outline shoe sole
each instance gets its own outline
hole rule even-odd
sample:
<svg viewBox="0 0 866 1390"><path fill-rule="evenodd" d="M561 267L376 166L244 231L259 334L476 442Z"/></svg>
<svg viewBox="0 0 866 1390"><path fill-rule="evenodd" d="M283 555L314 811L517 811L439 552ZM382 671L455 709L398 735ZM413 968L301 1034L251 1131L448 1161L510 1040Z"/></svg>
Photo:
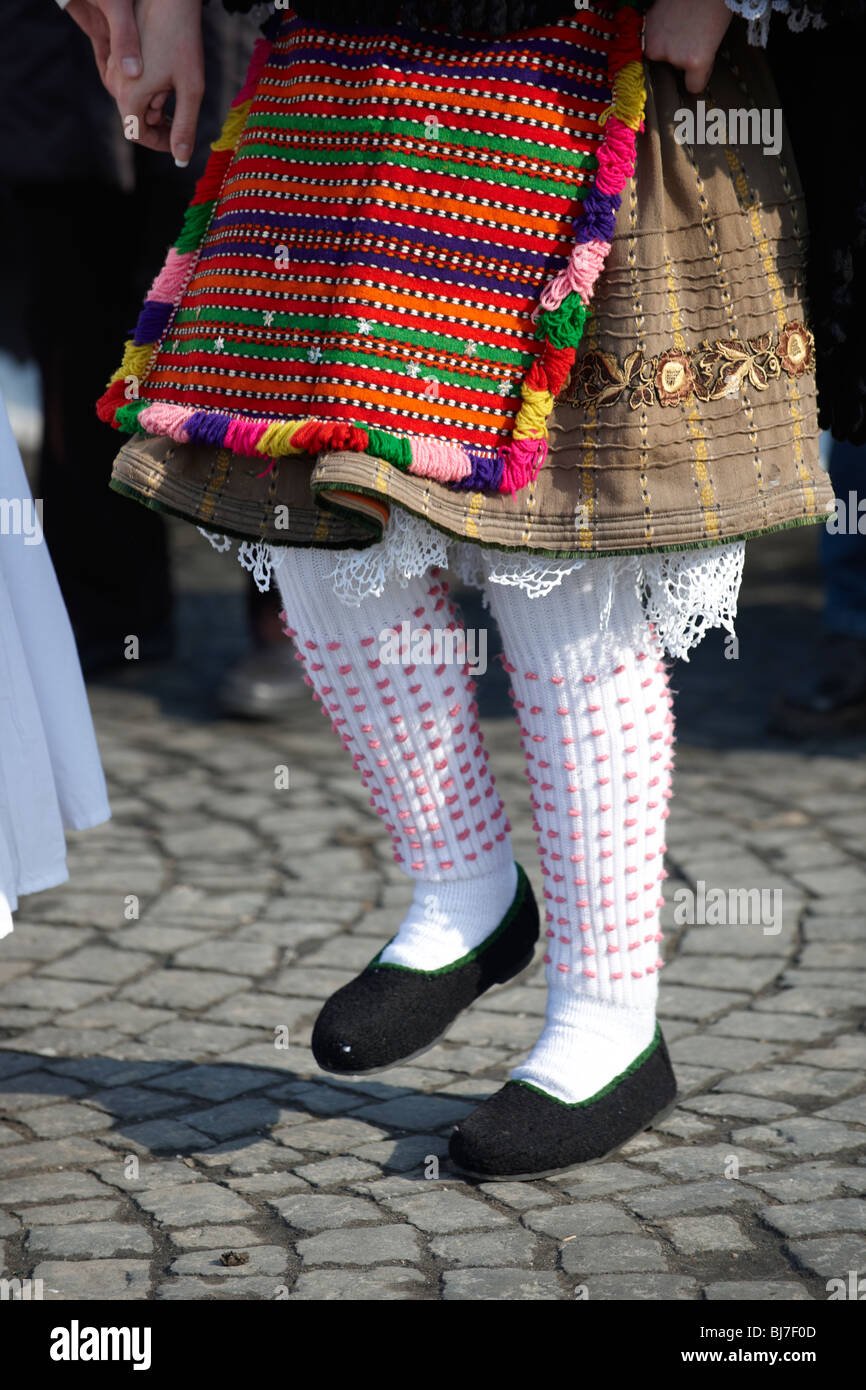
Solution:
<svg viewBox="0 0 866 1390"><path fill-rule="evenodd" d="M540 1172L517 1174L483 1174L454 1163L454 1167L462 1174L484 1182L533 1181L540 1181L550 1177L558 1177L578 1174L582 1171L605 1161L614 1154L619 1153L636 1135L649 1130L666 1119L676 1108L681 1097L677 1097L626 1140L599 1157L561 1168L556 1168Z"/></svg>
<svg viewBox="0 0 866 1390"><path fill-rule="evenodd" d="M446 1035L459 1014L456 1014L449 1022L444 1030L435 1038L417 1050L384 1065L373 1068L351 1072L335 1071L325 1068L320 1068L323 1072L349 1080L383 1074L395 1067L407 1064L424 1055L435 1047ZM466 1007L471 1008L474 1003L497 986L504 985L514 980L532 964L535 957L535 948L515 967L508 973L503 974Z"/></svg>

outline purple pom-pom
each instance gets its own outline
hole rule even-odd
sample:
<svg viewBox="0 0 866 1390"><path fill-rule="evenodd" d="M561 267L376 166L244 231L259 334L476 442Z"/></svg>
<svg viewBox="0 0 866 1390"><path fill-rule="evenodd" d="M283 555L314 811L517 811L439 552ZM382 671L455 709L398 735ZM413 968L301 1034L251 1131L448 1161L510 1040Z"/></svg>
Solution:
<svg viewBox="0 0 866 1390"><path fill-rule="evenodd" d="M146 300L140 313L135 330L133 340L136 346L153 343L161 337L168 323L174 308L173 304L150 300Z"/></svg>

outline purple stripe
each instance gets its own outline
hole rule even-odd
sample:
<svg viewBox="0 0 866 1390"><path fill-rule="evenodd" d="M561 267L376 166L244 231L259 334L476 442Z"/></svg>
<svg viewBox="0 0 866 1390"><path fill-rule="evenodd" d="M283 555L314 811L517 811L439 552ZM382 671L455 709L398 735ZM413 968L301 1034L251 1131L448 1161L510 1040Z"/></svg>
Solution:
<svg viewBox="0 0 866 1390"><path fill-rule="evenodd" d="M435 66L436 71L462 77L466 76L466 59L491 54L500 56L505 70L511 69L511 80L515 80L513 63L515 47L515 36L481 41L476 37L412 31L401 28L347 26L339 30L340 34L355 33L362 38L402 41L422 50L433 50L441 59ZM312 56L343 64L386 62L390 68L416 73L424 59L418 52L401 53L398 46L362 54L352 54L331 48L324 39L311 38L305 43L282 47L283 34L269 58L269 66L288 66L296 54L306 59ZM605 50L592 48L566 33L560 36L537 34L516 40L526 52L561 62L567 67L583 66L607 71L608 56ZM447 54L455 55L452 63L440 61Z"/></svg>
<svg viewBox="0 0 866 1390"><path fill-rule="evenodd" d="M535 71L525 76L512 64L503 63L502 66L484 66L483 77L496 82L506 82L531 89L595 100L610 100L610 83L603 70L596 80L575 72L558 73L543 71ZM354 55L340 54L338 58L317 48L306 50L293 50L290 55L278 55L268 66L275 68L288 68L296 61L326 63L330 61L336 63L343 69L359 72L381 64L381 55ZM455 65L452 71L449 67L418 59L410 71L413 76L452 79L459 82L466 80L465 68ZM440 90L439 98L447 101L447 93Z"/></svg>
<svg viewBox="0 0 866 1390"><path fill-rule="evenodd" d="M383 253L365 252L362 261L356 251L331 249L327 253L310 251L292 253L292 263L297 264L320 264L324 261L337 267L350 266L373 272L393 270L393 258ZM500 297L504 292L501 278L475 271L470 275L464 268L418 267L417 280L434 285L460 286L469 284L473 289L488 291ZM200 264L220 256L226 259L230 256L245 255L258 258L273 267L273 255L263 255L260 243L232 243L222 247L207 247L200 257ZM541 278L558 273L566 264L569 252L566 247L561 253L532 257L530 268L538 271ZM536 292L532 285L528 285L514 296L519 299L531 299Z"/></svg>
<svg viewBox="0 0 866 1390"><path fill-rule="evenodd" d="M380 238L390 232L398 238L410 239L432 249L450 250L452 246L455 254L465 255L466 236L444 230L428 230L401 223L389 223L384 212L382 218L353 218L304 216L301 220L297 214L267 215L267 227L277 231L291 232L299 227L305 236L311 233L342 233L345 238L350 221L353 234ZM528 269L546 266L550 253L542 253L512 246L499 247L495 242L482 240L484 232L474 232L476 253L494 260L498 257ZM225 214L212 222L204 255L214 247L214 239L222 229L250 223L250 213L239 212ZM274 246L263 248L260 243L248 244L273 262ZM226 237L224 243L227 252L241 244L233 237ZM367 251L349 250L350 254L362 262L367 259ZM289 246L289 259L300 258L305 252ZM568 255L568 247L561 254Z"/></svg>
<svg viewBox="0 0 866 1390"><path fill-rule="evenodd" d="M174 310L174 304L146 300L139 315L134 334L133 340L136 346L154 342L161 337Z"/></svg>

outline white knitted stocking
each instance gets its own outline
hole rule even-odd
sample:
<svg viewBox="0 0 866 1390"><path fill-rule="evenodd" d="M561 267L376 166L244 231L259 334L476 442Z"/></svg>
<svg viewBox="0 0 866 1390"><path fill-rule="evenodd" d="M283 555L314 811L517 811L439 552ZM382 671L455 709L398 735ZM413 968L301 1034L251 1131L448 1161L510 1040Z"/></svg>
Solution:
<svg viewBox="0 0 866 1390"><path fill-rule="evenodd" d="M337 558L326 551L290 550L276 573L286 614L287 632L295 641L307 678L371 794L371 802L393 837L395 860L415 882L414 901L395 939L382 959L428 971L451 963L479 945L498 925L514 898L517 880L504 808L491 777L466 664L412 664L405 643L400 644L400 659L395 661L395 632L402 638L421 629L455 631L458 625L445 582L437 570L404 586L390 579L380 597L367 597L353 608L336 598L329 575Z"/></svg>
<svg viewBox="0 0 866 1390"><path fill-rule="evenodd" d="M587 1099L627 1068L652 1040L659 965L659 908L673 740L673 719L665 669L632 581L618 580L611 597L604 560L591 560L543 599L531 599L518 589L488 583L490 603L501 630L526 759L545 884L549 997L546 1028L529 1058L512 1074L568 1103Z"/></svg>

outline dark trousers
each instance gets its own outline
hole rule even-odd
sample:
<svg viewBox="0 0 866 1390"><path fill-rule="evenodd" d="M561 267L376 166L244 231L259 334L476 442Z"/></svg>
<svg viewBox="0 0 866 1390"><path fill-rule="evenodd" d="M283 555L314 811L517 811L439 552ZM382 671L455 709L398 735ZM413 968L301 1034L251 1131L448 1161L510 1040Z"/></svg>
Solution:
<svg viewBox="0 0 866 1390"><path fill-rule="evenodd" d="M95 402L119 362L144 296L178 230L191 189L189 180L144 173L131 193L96 182L16 185L10 200L23 254L30 338L43 380L44 434L36 489L44 504L44 530L78 641L120 643L128 633L144 637L170 625L171 587L165 525L160 517L109 490L111 463L124 438L96 417Z"/></svg>

